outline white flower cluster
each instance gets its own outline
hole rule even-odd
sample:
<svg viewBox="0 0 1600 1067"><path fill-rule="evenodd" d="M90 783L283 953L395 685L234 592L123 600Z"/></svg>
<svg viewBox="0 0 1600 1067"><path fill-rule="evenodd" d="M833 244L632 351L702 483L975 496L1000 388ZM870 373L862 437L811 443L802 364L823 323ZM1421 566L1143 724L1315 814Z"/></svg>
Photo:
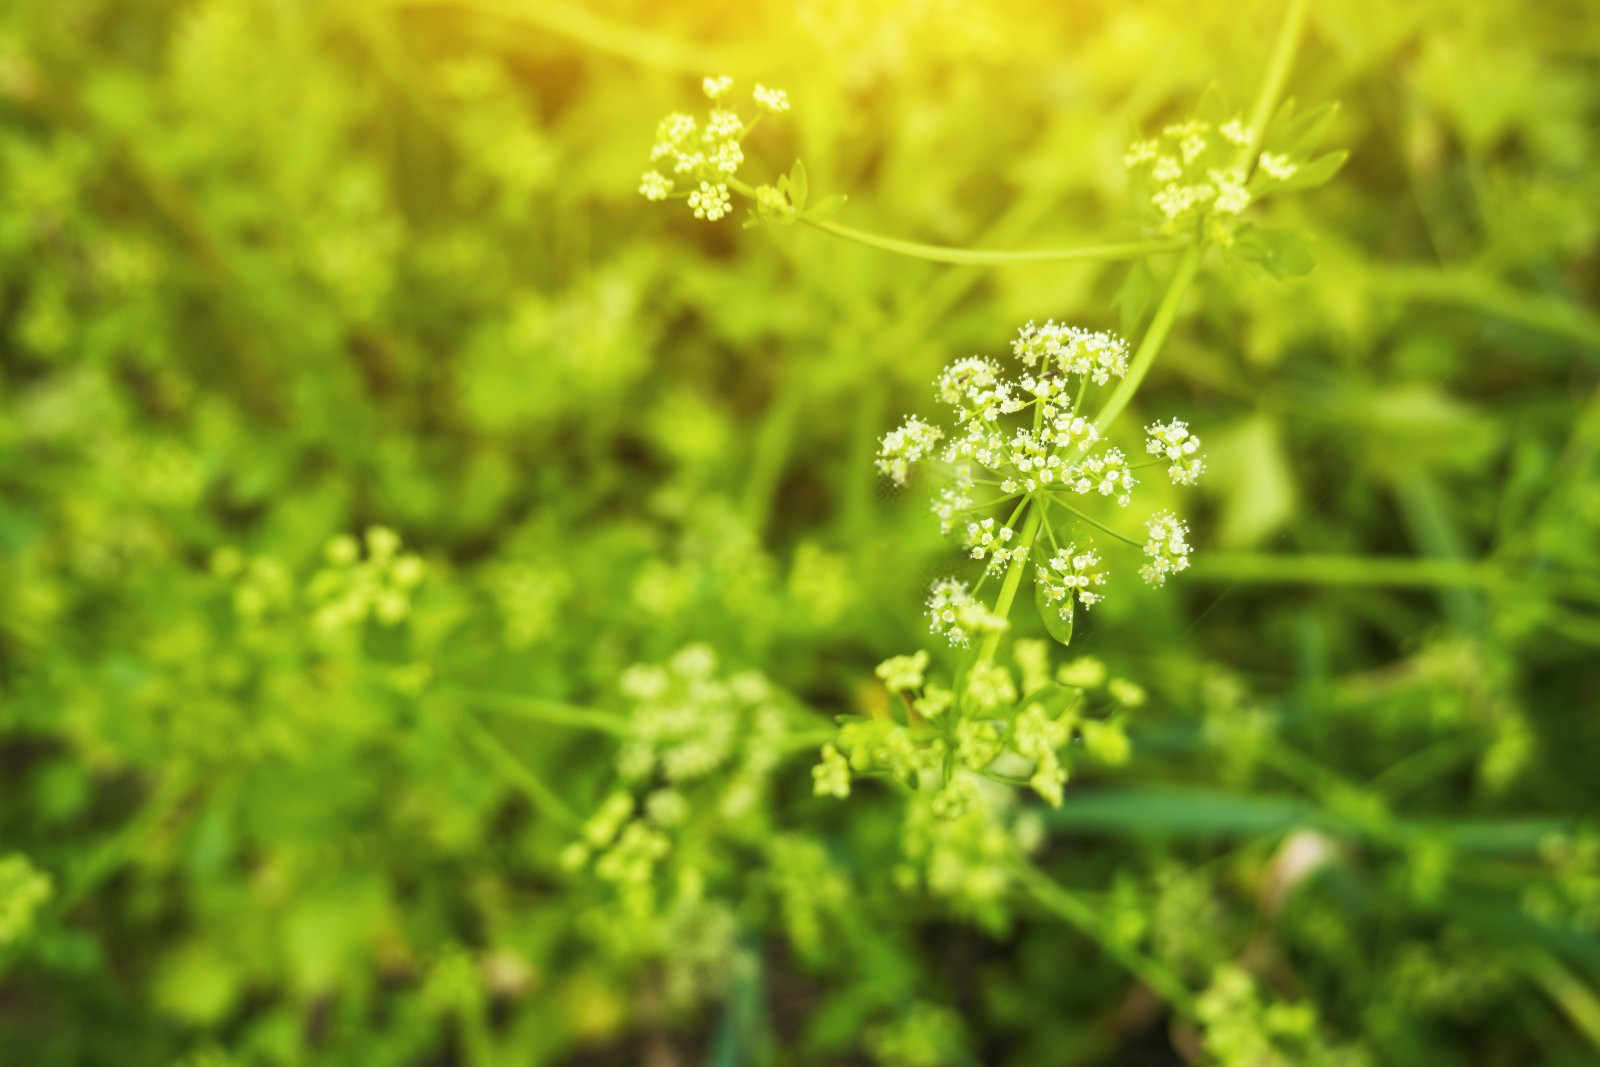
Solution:
<svg viewBox="0 0 1600 1067"><path fill-rule="evenodd" d="M774 114L780 114L788 111L790 106L786 91L766 87L758 83L753 89L753 97L757 105L767 112Z"/></svg>
<svg viewBox="0 0 1600 1067"><path fill-rule="evenodd" d="M1200 439L1190 432L1186 422L1175 419L1165 423L1153 423L1146 427L1148 453L1169 460L1168 475L1173 483L1186 486L1195 484L1204 469L1204 459L1200 452Z"/></svg>
<svg viewBox="0 0 1600 1067"><path fill-rule="evenodd" d="M1057 606L1062 620L1070 620L1074 612L1074 599L1087 610L1103 598L1096 588L1105 585L1107 575L1100 569L1101 559L1097 550L1089 548L1082 551L1074 544L1058 550L1045 565L1039 566L1036 571L1036 580L1047 602Z"/></svg>
<svg viewBox="0 0 1600 1067"><path fill-rule="evenodd" d="M1209 215L1238 216L1248 208L1261 188L1247 185L1247 168L1238 165L1238 150L1250 144L1250 132L1239 117L1217 125L1197 119L1166 126L1158 137L1133 143L1124 155L1124 165L1131 171L1150 180L1149 200L1159 213L1163 232L1175 234L1190 228L1195 221ZM1261 170L1269 180L1284 181L1294 176L1298 167L1287 155L1264 152L1258 157Z"/></svg>
<svg viewBox="0 0 1600 1067"><path fill-rule="evenodd" d="M931 632L942 635L954 646L966 646L974 635L1005 630L1009 624L1007 620L995 615L974 597L966 583L954 578L942 578L933 582L927 604Z"/></svg>
<svg viewBox="0 0 1600 1067"><path fill-rule="evenodd" d="M876 468L898 485L905 485L914 462L937 460L949 479L937 491L931 508L945 534L955 534L972 559L984 562L986 576L996 575L1040 549L1038 540L1025 545L1015 526L1026 505L1047 509L1055 505L1077 520L1099 525L1078 512L1079 498L1103 497L1127 508L1140 481L1122 449L1104 443L1093 421L1080 412L1088 389L1127 375L1129 348L1119 337L1052 322L1022 326L1010 349L1021 368L1012 378L992 359L974 355L950 363L934 382L935 395L954 412L954 427L947 431L912 415L881 438ZM1041 559L1035 572L1042 592L1067 620L1077 604L1087 607L1099 601L1105 577L1092 541ZM1192 485L1204 469L1199 440L1181 419L1149 425L1147 451L1169 462L1168 475L1175 484ZM928 606L933 630L962 645L982 626L971 591L954 578L936 584ZM1004 522L989 511L1009 502L1012 516ZM1183 569L1169 561L1161 575Z"/></svg>
<svg viewBox="0 0 1600 1067"><path fill-rule="evenodd" d="M736 174L744 160L742 141L755 122L746 123L735 111L717 104L731 92L734 82L730 76L705 77L701 89L713 104L701 122L683 111L670 114L660 121L651 153L651 162L670 167L671 176L654 167L642 174L638 192L648 200L662 201L676 194L680 182L684 183L688 205L696 218L715 222L731 212L731 197L728 180ZM752 95L759 109L776 114L789 110L787 93L757 84Z"/></svg>
<svg viewBox="0 0 1600 1067"><path fill-rule="evenodd" d="M1031 321L1023 327L1012 344L1012 352L1030 371L1041 366L1047 371L1052 367L1062 376L1076 376L1088 378L1096 385L1106 385L1111 377L1123 377L1127 372L1128 352L1125 342L1115 336L1056 323L1052 320L1039 327Z"/></svg>
<svg viewBox="0 0 1600 1067"><path fill-rule="evenodd" d="M997 525L995 518L991 516L969 522L966 527L964 540L972 559L987 560L986 572L999 573L1012 561L1013 554L1021 551L1020 547L1010 547L1016 533L1010 525Z"/></svg>
<svg viewBox="0 0 1600 1067"><path fill-rule="evenodd" d="M915 417L909 417L900 427L884 435L876 463L878 470L899 485L904 485L908 476L910 464L927 456L944 436L941 430Z"/></svg>
<svg viewBox="0 0 1600 1067"><path fill-rule="evenodd" d="M1127 346L1119 337L1048 323L1041 327L1031 323L1022 328L1011 349L1026 371L1015 381L1005 379L994 361L978 356L961 359L947 367L935 382L936 396L953 409L959 433L949 438L940 458L958 466L976 465L997 476L1002 491L1013 495L1055 485L1077 494L1114 496L1125 505L1136 482L1121 451L1113 448L1087 455L1100 438L1091 421L1077 413L1078 400L1087 384L1103 385L1127 372ZM923 443L923 455L932 447L925 424L913 415L883 439L879 460L880 470L906 457L907 440ZM971 494L963 487L952 497L942 497L935 510L944 525L951 525L953 510ZM1001 419L1034 408L1036 417L1032 426L1006 427Z"/></svg>
<svg viewBox="0 0 1600 1067"><path fill-rule="evenodd" d="M1185 522L1170 512L1161 512L1146 524L1148 536L1144 545L1144 553L1148 561L1140 570L1143 581L1156 586L1164 585L1169 576L1185 570L1189 565L1190 546L1187 541L1188 528Z"/></svg>
<svg viewBox="0 0 1600 1067"><path fill-rule="evenodd" d="M691 191L688 197L688 204L696 218L712 221L718 220L731 211L731 199L728 188L725 184L702 181L697 190Z"/></svg>

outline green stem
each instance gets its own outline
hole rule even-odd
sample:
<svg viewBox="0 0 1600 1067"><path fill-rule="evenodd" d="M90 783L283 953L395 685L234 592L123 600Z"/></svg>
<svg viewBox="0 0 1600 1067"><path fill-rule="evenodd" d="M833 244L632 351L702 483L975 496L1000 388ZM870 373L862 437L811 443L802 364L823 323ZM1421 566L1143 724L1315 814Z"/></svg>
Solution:
<svg viewBox="0 0 1600 1067"><path fill-rule="evenodd" d="M1023 862L1017 865L1017 879L1036 902L1077 929L1180 1013L1193 1016L1193 997L1177 975L1158 962L1124 945L1109 935L1107 919L1090 904L1029 863Z"/></svg>
<svg viewBox="0 0 1600 1067"><path fill-rule="evenodd" d="M909 241L877 234L828 220L801 215L798 220L819 230L878 249L934 262L962 265L1005 265L1046 261L1111 261L1135 259L1150 255L1177 251L1191 244L1188 238L1166 238L1047 249L1004 250L1000 249L970 249Z"/></svg>
<svg viewBox="0 0 1600 1067"><path fill-rule="evenodd" d="M1196 275L1202 258L1202 246L1196 243L1186 249L1170 282L1150 326L1132 360L1127 373L1107 400L1094 422L1096 429L1103 433L1129 403L1148 372L1167 337L1175 320L1179 304Z"/></svg>
<svg viewBox="0 0 1600 1067"><path fill-rule="evenodd" d="M1204 247L1197 242L1188 246L1171 280L1148 330L1130 365L1128 373L1118 385L1095 420L1096 429L1103 433L1129 403L1156 358L1173 324L1178 306L1197 273ZM1248 141L1240 150L1236 163L1248 174L1259 151L1266 127L1286 83L1307 15L1308 0L1291 0L1251 112Z"/></svg>
<svg viewBox="0 0 1600 1067"><path fill-rule="evenodd" d="M1030 509L1020 533L1016 552L1006 573L993 613L1002 618L1009 618L1009 614L1031 554L1031 548L1040 526L1041 512L1037 505ZM991 663L998 646L1001 635L999 631L990 631L984 638L980 646L976 664L983 665Z"/></svg>
<svg viewBox="0 0 1600 1067"><path fill-rule="evenodd" d="M1596 1049L1600 1049L1600 998L1576 975L1551 954L1541 949L1531 949L1524 956L1522 966L1551 999L1555 1001L1575 1027Z"/></svg>
<svg viewBox="0 0 1600 1067"><path fill-rule="evenodd" d="M538 809L547 816L569 827L580 827L583 821L571 807L547 784L486 728L468 713L460 717L458 724L471 742L499 770L503 777L522 790Z"/></svg>
<svg viewBox="0 0 1600 1067"><path fill-rule="evenodd" d="M1249 138L1238 154L1236 165L1245 168L1245 178L1256 161L1267 127L1288 79L1297 47L1305 25L1309 5L1307 0L1291 0L1280 30L1252 111L1248 128Z"/></svg>

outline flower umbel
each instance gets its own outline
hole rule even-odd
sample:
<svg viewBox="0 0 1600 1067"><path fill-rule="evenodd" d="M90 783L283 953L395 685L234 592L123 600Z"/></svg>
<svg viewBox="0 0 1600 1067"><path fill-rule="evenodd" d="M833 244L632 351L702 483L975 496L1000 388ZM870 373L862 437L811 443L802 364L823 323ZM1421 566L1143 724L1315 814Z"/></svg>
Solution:
<svg viewBox="0 0 1600 1067"><path fill-rule="evenodd" d="M1146 524L1148 536L1144 546L1144 554L1149 560L1140 572L1144 581L1155 586L1163 586L1169 576L1185 570L1189 565L1190 547L1187 542L1188 528L1185 522L1170 512L1161 512Z"/></svg>
<svg viewBox="0 0 1600 1067"><path fill-rule="evenodd" d="M882 437L876 467L896 485L906 484L913 466L927 461L944 479L931 506L943 532L957 536L969 556L985 565L977 589L952 577L935 583L928 602L931 629L958 645L1003 628L1006 622L976 599L983 582L1029 561L1042 600L1069 624L1076 609L1100 602L1107 579L1095 535L1104 534L1138 545L1083 511L1098 497L1129 508L1140 481L1124 450L1107 442L1083 408L1089 390L1127 375L1129 348L1118 336L1052 322L1022 326L1010 347L1018 367L1013 377L995 360L976 355L954 361L934 381L935 396L952 411L954 426L946 430L913 415ZM1204 469L1199 440L1182 420L1174 419L1147 427L1146 451L1168 464L1168 477L1177 485L1192 485ZM1163 527L1162 550L1152 556L1161 579L1186 567L1187 547L1181 522ZM1023 515L1035 508L1033 534L1022 534Z"/></svg>
<svg viewBox="0 0 1600 1067"><path fill-rule="evenodd" d="M716 222L731 212L731 185L749 196L748 187L738 183L737 174L745 159L743 140L755 126L759 116L747 122L728 104L734 83L730 76L704 77L701 89L712 105L701 120L680 111L669 114L659 123L650 155L652 163L665 164L644 172L639 185L639 193L650 201L684 198L695 218ZM777 115L790 109L786 92L757 84L752 97L759 110ZM776 199L770 194L760 206L765 215L782 214L788 200L775 188Z"/></svg>

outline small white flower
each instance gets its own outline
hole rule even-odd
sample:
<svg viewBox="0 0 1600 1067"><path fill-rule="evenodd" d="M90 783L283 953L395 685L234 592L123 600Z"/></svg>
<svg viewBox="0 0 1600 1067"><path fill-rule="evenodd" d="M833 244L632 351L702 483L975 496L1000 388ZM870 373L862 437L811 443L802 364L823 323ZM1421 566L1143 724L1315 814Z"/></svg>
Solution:
<svg viewBox="0 0 1600 1067"><path fill-rule="evenodd" d="M1235 117L1222 124L1219 131L1224 138L1231 144L1242 147L1249 143L1250 135L1248 130L1240 118Z"/></svg>
<svg viewBox="0 0 1600 1067"><path fill-rule="evenodd" d="M731 175L736 173L744 158L743 150L738 142L730 140L719 144L710 152L709 159L710 165L716 170L724 174Z"/></svg>
<svg viewBox="0 0 1600 1067"><path fill-rule="evenodd" d="M733 86L733 79L729 76L706 76L702 82L702 88L705 94L709 99L716 100L726 93Z"/></svg>
<svg viewBox="0 0 1600 1067"><path fill-rule="evenodd" d="M1153 161L1158 153L1159 146L1157 140L1152 139L1135 142L1128 147L1123 160L1125 168L1132 169L1139 165Z"/></svg>
<svg viewBox="0 0 1600 1067"><path fill-rule="evenodd" d="M1259 160L1261 169L1271 177L1281 181L1290 179L1297 172L1298 166L1287 155L1268 152L1263 152Z"/></svg>
<svg viewBox="0 0 1600 1067"><path fill-rule="evenodd" d="M1143 550L1149 561L1141 570L1141 577L1146 583L1156 586L1164 585L1169 576L1185 570L1189 565L1190 547L1187 542L1188 528L1185 522L1170 512L1162 512L1146 523L1148 536Z"/></svg>
<svg viewBox="0 0 1600 1067"><path fill-rule="evenodd" d="M743 132L743 124L736 112L721 108L709 111L702 135L703 142L713 146L716 142L739 137Z"/></svg>
<svg viewBox="0 0 1600 1067"><path fill-rule="evenodd" d="M936 581L931 588L927 606L931 632L945 636L951 644L958 647L968 645L972 634L1001 631L1009 627L1007 620L991 613L973 597L966 583L954 578L944 578Z"/></svg>
<svg viewBox="0 0 1600 1067"><path fill-rule="evenodd" d="M673 191L673 184L672 180L654 170L643 173L639 189L640 194L650 201L659 201L664 199Z"/></svg>
<svg viewBox="0 0 1600 1067"><path fill-rule="evenodd" d="M758 106L771 113L776 114L788 111L790 106L787 93L782 90L768 88L758 83L753 90L753 97Z"/></svg>
<svg viewBox="0 0 1600 1067"><path fill-rule="evenodd" d="M689 194L688 203L695 217L709 221L716 221L728 214L731 209L731 198L727 184L714 184L702 180L698 189Z"/></svg>
<svg viewBox="0 0 1600 1067"><path fill-rule="evenodd" d="M1153 423L1146 427L1148 453L1169 460L1171 464L1168 469L1169 477L1174 484L1191 485L1195 483L1204 469L1204 459L1200 452L1200 439L1191 433L1184 421L1175 419L1165 423Z"/></svg>
<svg viewBox="0 0 1600 1067"><path fill-rule="evenodd" d="M925 457L944 436L941 430L914 416L910 416L897 428L884 435L880 442L879 454L876 463L878 470L898 485L904 485L909 472L909 465Z"/></svg>
<svg viewBox="0 0 1600 1067"><path fill-rule="evenodd" d="M1037 567L1036 580L1047 601L1059 605L1058 611L1063 620L1070 620L1074 612L1074 599L1087 610L1102 599L1102 594L1094 590L1106 583L1106 574L1100 570L1101 560L1098 552L1091 547L1082 551L1074 544L1058 550L1045 566Z"/></svg>
<svg viewBox="0 0 1600 1067"><path fill-rule="evenodd" d="M1224 170L1212 169L1208 176L1217 189L1213 207L1218 211L1229 214L1241 214L1248 206L1252 198L1245 185L1243 174L1234 169Z"/></svg>
<svg viewBox="0 0 1600 1067"><path fill-rule="evenodd" d="M655 142L651 154L652 160L659 160L665 156L679 152L684 144L694 135L697 127L695 120L692 116L681 112L675 112L664 117L658 125Z"/></svg>

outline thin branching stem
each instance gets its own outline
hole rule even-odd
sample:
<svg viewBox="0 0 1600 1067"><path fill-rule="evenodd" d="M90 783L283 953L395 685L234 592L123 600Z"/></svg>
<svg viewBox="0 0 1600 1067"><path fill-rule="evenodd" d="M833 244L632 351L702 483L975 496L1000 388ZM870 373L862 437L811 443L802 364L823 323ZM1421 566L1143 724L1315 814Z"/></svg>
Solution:
<svg viewBox="0 0 1600 1067"><path fill-rule="evenodd" d="M829 220L800 215L799 221L827 233L878 249L933 262L972 266L994 266L1044 262L1081 261L1120 261L1179 251L1191 243L1187 238L1160 238L1046 249L973 249L916 242L882 235Z"/></svg>

